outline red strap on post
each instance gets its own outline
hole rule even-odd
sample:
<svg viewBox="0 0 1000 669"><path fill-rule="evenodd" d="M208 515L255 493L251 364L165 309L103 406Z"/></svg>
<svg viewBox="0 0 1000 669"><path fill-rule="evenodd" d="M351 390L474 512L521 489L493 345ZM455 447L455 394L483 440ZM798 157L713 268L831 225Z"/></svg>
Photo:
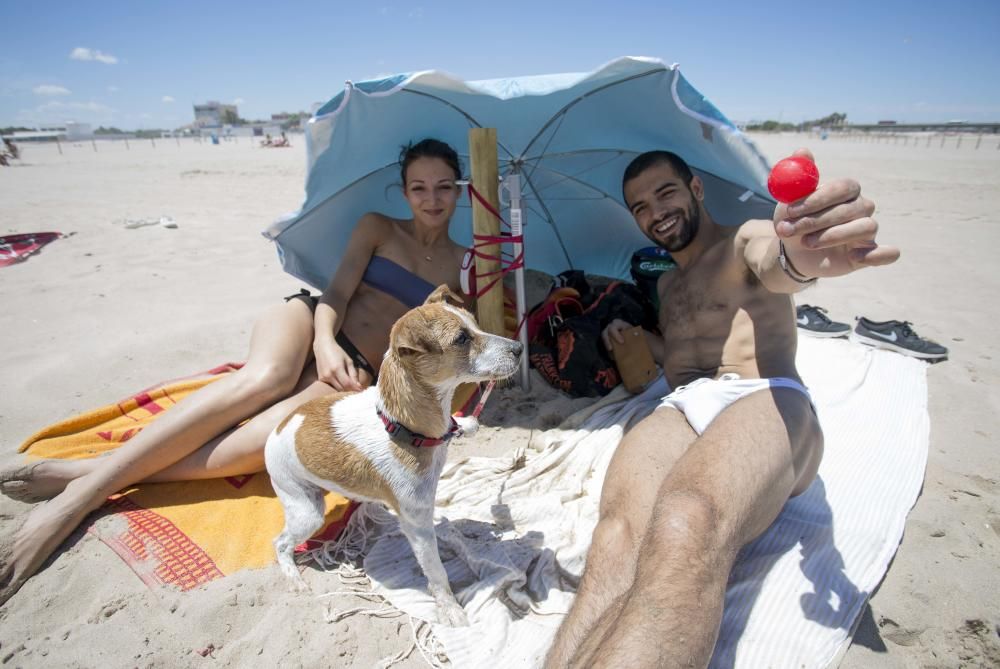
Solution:
<svg viewBox="0 0 1000 669"><path fill-rule="evenodd" d="M501 250L499 255L491 255L484 253L479 249L489 246L498 246L505 243L519 243L523 245L524 240L523 234L515 236L508 233L501 233L501 236L473 235L474 243L472 250L474 256L486 259L499 261L502 269L484 274L481 278L496 276L483 287L477 286L475 297L480 297L511 272L524 267L524 250L515 257L505 253ZM510 227L500 214L470 183L467 187L469 194L470 202L474 199L505 226ZM515 335L519 333L526 319L522 318L515 329ZM481 277L477 275L477 280Z"/></svg>

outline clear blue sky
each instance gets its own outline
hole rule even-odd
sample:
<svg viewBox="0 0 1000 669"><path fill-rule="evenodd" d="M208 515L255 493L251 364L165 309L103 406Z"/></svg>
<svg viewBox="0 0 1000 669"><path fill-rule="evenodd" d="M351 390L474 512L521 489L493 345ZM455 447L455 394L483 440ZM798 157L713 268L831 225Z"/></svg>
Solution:
<svg viewBox="0 0 1000 669"><path fill-rule="evenodd" d="M947 120L1000 121L1000 0L846 0L835 2L699 2L602 0L482 2L391 1L231 2L227 0L30 2L0 2L4 47L0 56L0 126L75 120L124 128L173 128L193 121L192 104L209 100L236 102L243 118L267 118L272 112L305 110L339 92L345 79L360 80L390 73L437 68L468 79L590 70L620 55L644 55L679 63L688 80L734 121L776 119L793 122L845 111L850 122Z"/></svg>

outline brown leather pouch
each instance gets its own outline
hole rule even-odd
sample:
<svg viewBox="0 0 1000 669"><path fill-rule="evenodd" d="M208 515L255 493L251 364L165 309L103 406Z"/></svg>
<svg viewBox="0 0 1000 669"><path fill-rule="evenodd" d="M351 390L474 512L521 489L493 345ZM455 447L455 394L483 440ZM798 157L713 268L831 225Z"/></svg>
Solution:
<svg viewBox="0 0 1000 669"><path fill-rule="evenodd" d="M614 337L610 338L617 368L627 391L633 394L641 392L657 375L656 365L646 339L643 329L639 325L622 331L625 342L620 344Z"/></svg>

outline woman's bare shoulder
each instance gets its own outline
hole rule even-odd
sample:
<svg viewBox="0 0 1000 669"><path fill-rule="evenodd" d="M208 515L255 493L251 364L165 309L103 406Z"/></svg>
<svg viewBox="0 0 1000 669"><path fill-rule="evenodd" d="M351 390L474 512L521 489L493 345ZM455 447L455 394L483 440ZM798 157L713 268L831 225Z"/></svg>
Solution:
<svg viewBox="0 0 1000 669"><path fill-rule="evenodd" d="M370 211L360 217L357 224L359 226L366 226L386 228L390 228L400 224L405 223L405 221L388 216L380 212Z"/></svg>
<svg viewBox="0 0 1000 669"><path fill-rule="evenodd" d="M377 239L380 245L400 233L402 227L406 225L407 221L390 217L379 212L372 211L361 216L356 225L356 230L363 234L368 235Z"/></svg>

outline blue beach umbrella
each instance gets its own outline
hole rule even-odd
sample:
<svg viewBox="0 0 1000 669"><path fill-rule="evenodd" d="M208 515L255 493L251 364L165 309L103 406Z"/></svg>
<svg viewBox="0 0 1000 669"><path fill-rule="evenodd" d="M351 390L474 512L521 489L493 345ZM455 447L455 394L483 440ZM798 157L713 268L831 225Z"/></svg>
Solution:
<svg viewBox="0 0 1000 669"><path fill-rule="evenodd" d="M320 108L307 125L308 172L305 201L299 211L274 223L263 234L275 241L284 270L315 287L325 288L341 259L354 224L365 212L376 211L404 219L410 214L402 193L397 162L401 146L431 136L455 146L468 169L468 130L473 127L496 127L500 175L521 174L526 266L552 274L571 268L612 277L626 277L632 252L650 243L639 231L621 198L621 177L626 166L639 152L664 148L682 156L705 182L707 207L721 224L739 224L751 218L770 218L775 204L766 191L768 164L753 143L683 77L678 67L650 58L625 57L611 62L590 73L558 74L466 82L434 70L348 84L345 89ZM457 242L472 245L471 209L464 198L452 222L451 235Z"/></svg>

